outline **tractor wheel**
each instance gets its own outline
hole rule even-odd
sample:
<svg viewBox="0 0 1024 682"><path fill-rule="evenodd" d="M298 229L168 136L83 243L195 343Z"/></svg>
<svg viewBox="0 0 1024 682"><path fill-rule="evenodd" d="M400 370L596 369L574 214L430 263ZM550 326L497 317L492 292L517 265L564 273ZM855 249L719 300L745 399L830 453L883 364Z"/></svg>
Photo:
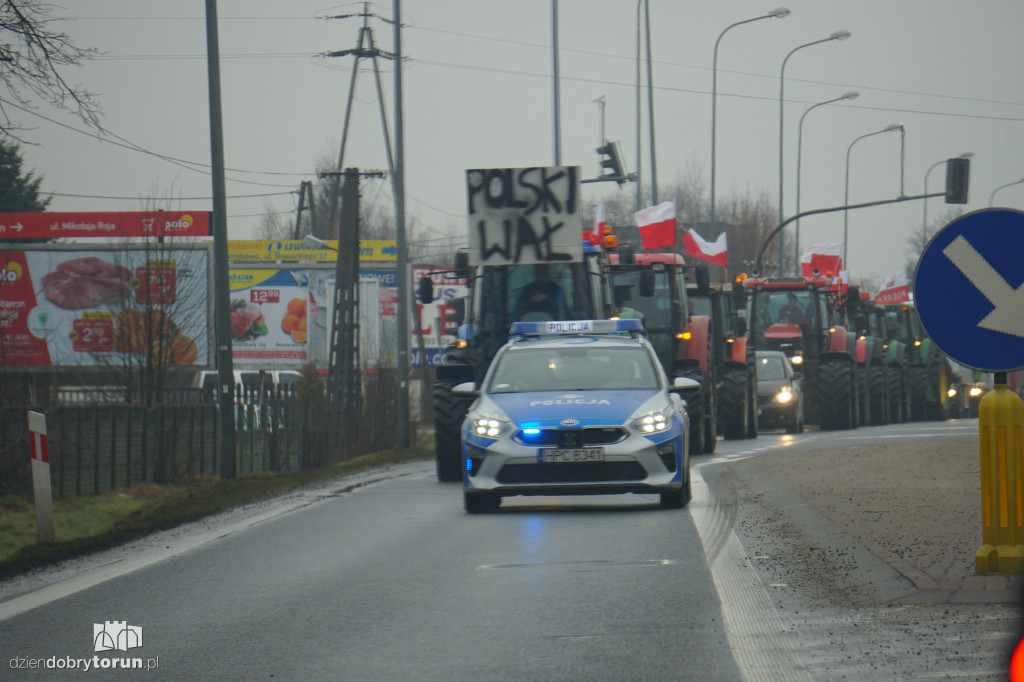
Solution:
<svg viewBox="0 0 1024 682"><path fill-rule="evenodd" d="M927 375L928 379L928 394L929 398L926 410L926 421L943 421L946 417L947 391L950 385L948 368L942 363L936 362L929 367Z"/></svg>
<svg viewBox="0 0 1024 682"><path fill-rule="evenodd" d="M450 385L438 383L434 385L433 402L435 437L435 459L437 480L443 482L462 481L461 460L461 428L472 398L451 393Z"/></svg>
<svg viewBox="0 0 1024 682"><path fill-rule="evenodd" d="M855 366L854 373L856 385L855 386L855 416L854 427L867 425L869 418L869 392L868 371L866 367L862 366Z"/></svg>
<svg viewBox="0 0 1024 682"><path fill-rule="evenodd" d="M887 413L888 401L886 381L886 369L883 365L875 364L868 369L869 413L869 420L871 425L882 425L888 423Z"/></svg>
<svg viewBox="0 0 1024 682"><path fill-rule="evenodd" d="M904 403L903 398L905 392L902 380L902 373L899 365L891 364L886 366L885 370L887 377L888 399L888 414L890 423L899 423L907 420L907 415L904 409Z"/></svg>
<svg viewBox="0 0 1024 682"><path fill-rule="evenodd" d="M708 402L705 396L707 389L703 373L698 370L685 372L684 376L700 383L700 391L689 394L686 408L690 421L690 452L696 454L704 453L705 415L705 406Z"/></svg>
<svg viewBox="0 0 1024 682"><path fill-rule="evenodd" d="M816 395L819 411L820 429L827 430L849 429L854 427L855 404L854 376L856 369L846 360L835 359L820 363Z"/></svg>
<svg viewBox="0 0 1024 682"><path fill-rule="evenodd" d="M747 371L748 386L747 395L747 438L758 438L759 426L757 404L757 395L758 391L756 375L756 368L748 366Z"/></svg>
<svg viewBox="0 0 1024 682"><path fill-rule="evenodd" d="M745 368L725 370L724 379L718 402L719 415L721 420L723 435L726 440L733 440L746 438L748 429L748 387L747 372Z"/></svg>
<svg viewBox="0 0 1024 682"><path fill-rule="evenodd" d="M705 454L713 454L716 448L718 434L717 427L717 402L714 398L713 393L713 387L704 393L705 402L704 407L704 448L702 452Z"/></svg>

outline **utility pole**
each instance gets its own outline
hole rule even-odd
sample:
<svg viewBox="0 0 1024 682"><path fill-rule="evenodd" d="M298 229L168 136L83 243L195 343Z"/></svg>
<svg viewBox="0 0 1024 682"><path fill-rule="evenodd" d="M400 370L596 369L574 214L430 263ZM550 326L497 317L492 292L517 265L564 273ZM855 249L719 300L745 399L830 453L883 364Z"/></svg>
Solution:
<svg viewBox="0 0 1024 682"><path fill-rule="evenodd" d="M226 195L219 65L219 47L216 0L206 0L207 50L212 179L214 263L214 322L216 353L215 357L218 374L218 416L220 428L219 453L220 478L225 479L236 478L233 362L232 355L232 336L230 332L230 300L226 212Z"/></svg>
<svg viewBox="0 0 1024 682"><path fill-rule="evenodd" d="M408 402L410 297L405 226L404 193L404 145L402 113L401 47L400 1L394 0L394 19L388 19L369 12L369 3L364 3L363 10L359 15L341 15L327 18L344 18L359 16L363 19L356 48L325 53L329 57L355 56L356 60L351 76L341 145L337 167L339 173L343 166L350 116L360 59L368 59L372 61L389 174L391 178L395 205L397 258L396 267L398 291L397 314L397 357L396 370L398 382L398 391L396 409L397 431L399 447L410 447ZM395 118L398 167L395 163L384 104L385 100L381 84L378 57L396 62L395 90ZM395 54L376 48L369 22L371 16L394 26ZM330 220L333 224L340 192L336 181L331 197Z"/></svg>
<svg viewBox="0 0 1024 682"><path fill-rule="evenodd" d="M313 186L311 181L301 181L300 185L298 205L292 239L297 240L301 238L300 232L302 212L306 210L305 199L308 195L309 199L308 210L310 214L310 234L315 228L315 202L313 194Z"/></svg>
<svg viewBox="0 0 1024 682"><path fill-rule="evenodd" d="M333 310L330 325L330 339L327 382L329 445L332 455L345 454L342 443L353 444L357 442L361 401L359 366L358 256L359 252L358 226L359 210L359 171L355 168L347 168L343 174L341 214L339 225L339 237L336 262Z"/></svg>

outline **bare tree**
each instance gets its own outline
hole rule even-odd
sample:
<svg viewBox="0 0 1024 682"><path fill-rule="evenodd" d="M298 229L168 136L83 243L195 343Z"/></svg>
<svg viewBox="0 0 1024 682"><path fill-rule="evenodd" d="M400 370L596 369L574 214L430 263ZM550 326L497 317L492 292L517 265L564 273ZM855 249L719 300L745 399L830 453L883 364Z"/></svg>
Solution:
<svg viewBox="0 0 1024 682"><path fill-rule="evenodd" d="M100 54L93 48L81 48L75 45L66 34L53 29L51 16L56 7L36 0L0 0L0 77L6 86L7 96L22 107L33 107L40 101L74 113L87 122L98 127L98 122L101 111L94 94L80 86L70 84L63 75L68 67L78 66ZM17 139L19 132L25 130L10 115L10 102L0 102L0 131Z"/></svg>

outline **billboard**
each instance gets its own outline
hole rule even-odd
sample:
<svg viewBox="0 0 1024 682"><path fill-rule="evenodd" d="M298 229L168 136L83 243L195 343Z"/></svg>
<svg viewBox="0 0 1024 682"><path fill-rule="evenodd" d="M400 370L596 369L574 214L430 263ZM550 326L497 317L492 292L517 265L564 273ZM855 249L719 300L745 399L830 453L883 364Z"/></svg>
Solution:
<svg viewBox="0 0 1024 682"><path fill-rule="evenodd" d="M435 274L430 267L413 267L411 281L414 286L425 276L429 276L433 282L434 300L428 304L416 302L420 328L418 332L413 326L410 353L412 367L422 367L419 335L422 334L423 344L427 365L435 368L441 364L447 347L455 341L459 322L454 301L468 297L468 279L447 275Z"/></svg>
<svg viewBox="0 0 1024 682"><path fill-rule="evenodd" d="M195 237L210 236L211 223L209 211L123 211L119 212L86 212L64 213L55 212L19 213L0 213L0 239L9 240L25 239L149 237Z"/></svg>
<svg viewBox="0 0 1024 682"><path fill-rule="evenodd" d="M306 276L288 269L244 269L232 268L229 272L231 309L232 359L236 365L257 365L264 368L300 367L310 359L308 341L310 331L310 320L317 318L318 310L310 295Z"/></svg>
<svg viewBox="0 0 1024 682"><path fill-rule="evenodd" d="M158 361L162 364L205 365L209 360L209 248L204 245L153 248L144 246L107 245L101 250L80 245L0 250L0 366L67 367L111 366ZM161 340L154 352L154 337Z"/></svg>

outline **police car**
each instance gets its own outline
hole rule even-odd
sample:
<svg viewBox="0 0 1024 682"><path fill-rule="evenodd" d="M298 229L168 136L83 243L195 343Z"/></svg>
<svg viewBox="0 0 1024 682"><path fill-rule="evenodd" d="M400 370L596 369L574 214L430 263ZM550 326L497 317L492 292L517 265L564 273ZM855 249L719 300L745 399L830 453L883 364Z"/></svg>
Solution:
<svg viewBox="0 0 1024 682"><path fill-rule="evenodd" d="M509 341L496 354L481 385L466 383L453 387L453 392L477 395L462 426L463 501L467 512L478 513L495 509L505 496L634 493L659 494L662 508L681 508L690 501L688 418L678 390L693 388L697 382L680 376L670 384L648 340L642 336L642 323L636 319L517 322L512 325Z"/></svg>

